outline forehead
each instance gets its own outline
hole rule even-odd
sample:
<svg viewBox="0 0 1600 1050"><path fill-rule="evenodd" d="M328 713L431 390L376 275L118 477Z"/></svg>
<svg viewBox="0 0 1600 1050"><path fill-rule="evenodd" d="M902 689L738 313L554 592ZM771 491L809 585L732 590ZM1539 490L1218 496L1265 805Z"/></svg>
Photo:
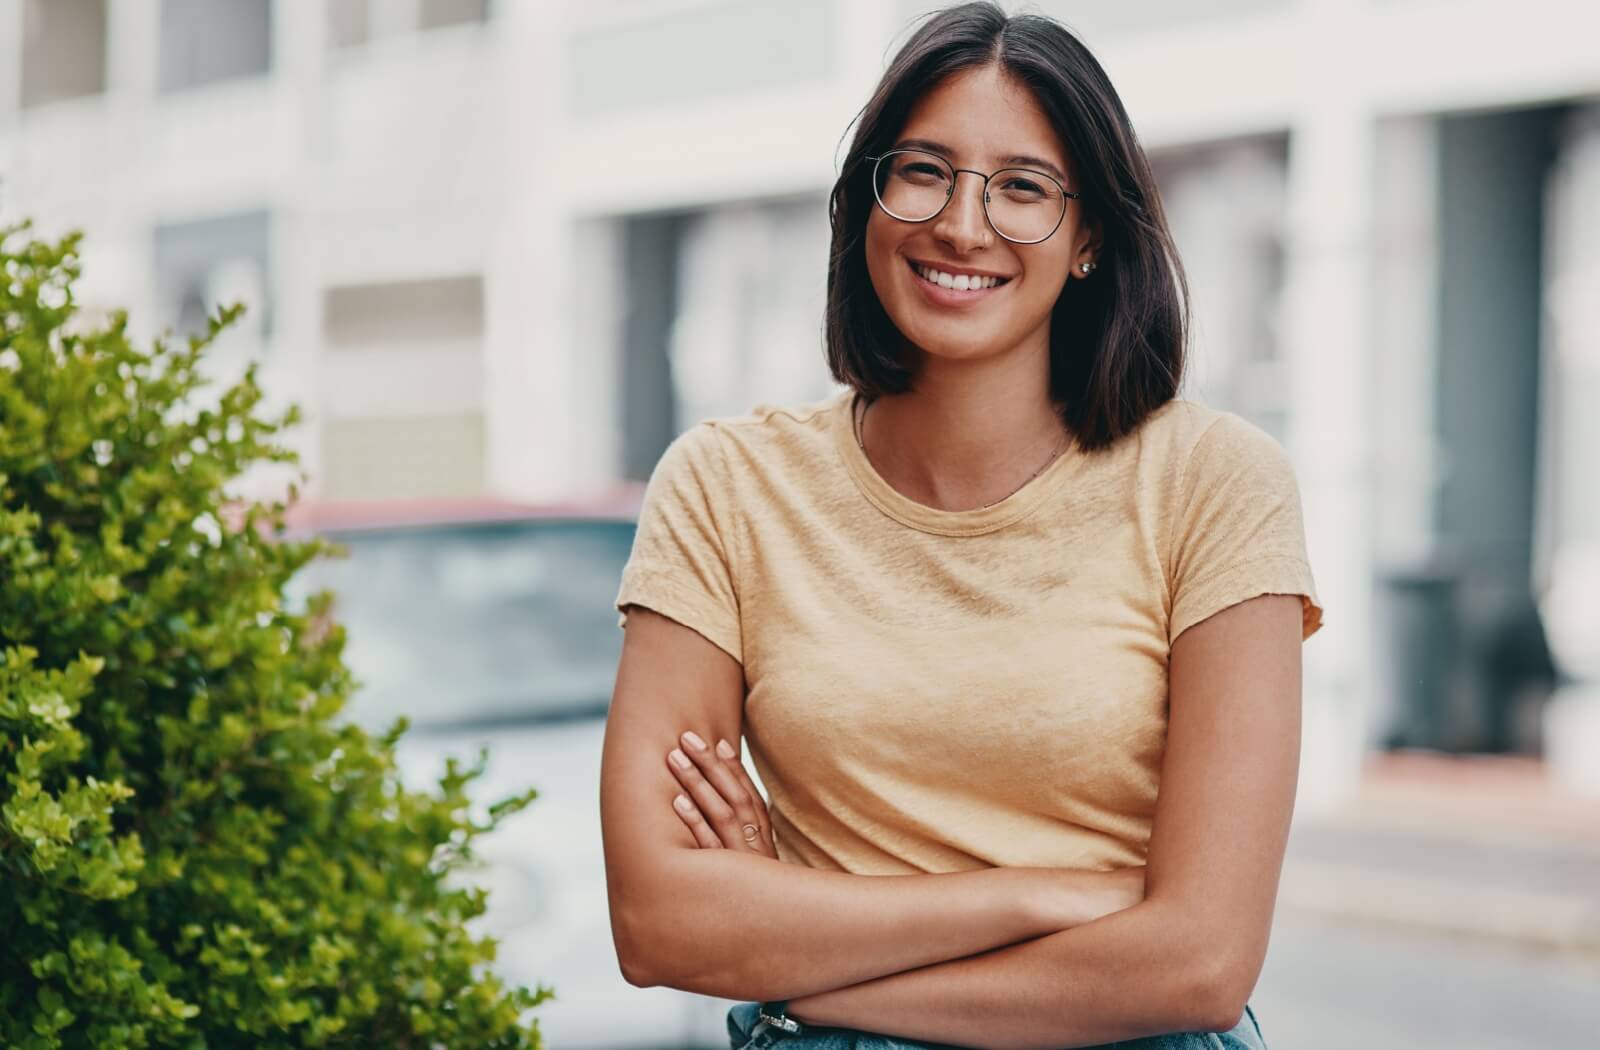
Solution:
<svg viewBox="0 0 1600 1050"><path fill-rule="evenodd" d="M1031 154L1050 160L1067 172L1071 160L1059 135L1030 90L991 64L954 73L929 89L913 104L899 138L926 138L947 144L959 163L987 163L1006 154Z"/></svg>

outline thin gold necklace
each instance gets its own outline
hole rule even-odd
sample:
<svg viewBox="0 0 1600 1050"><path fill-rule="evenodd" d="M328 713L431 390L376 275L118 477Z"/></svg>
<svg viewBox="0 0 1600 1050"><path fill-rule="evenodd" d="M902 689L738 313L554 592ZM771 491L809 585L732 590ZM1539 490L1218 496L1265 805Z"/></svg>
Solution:
<svg viewBox="0 0 1600 1050"><path fill-rule="evenodd" d="M1009 498L1037 477L1052 463L1058 458L1069 442L1070 434L1067 434L1049 458L1031 475L1009 493L998 499L974 509L982 510L995 505ZM867 403L858 413L854 411L853 402L853 427L858 446L865 457L866 453L864 442L864 423L866 412L870 409L871 403ZM859 396L855 400L859 402Z"/></svg>

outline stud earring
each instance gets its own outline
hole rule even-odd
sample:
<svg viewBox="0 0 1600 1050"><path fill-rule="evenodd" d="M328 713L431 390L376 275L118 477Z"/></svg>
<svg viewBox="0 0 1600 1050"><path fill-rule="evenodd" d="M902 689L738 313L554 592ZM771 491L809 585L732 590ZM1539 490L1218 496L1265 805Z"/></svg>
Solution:
<svg viewBox="0 0 1600 1050"><path fill-rule="evenodd" d="M1080 269L1083 274L1087 275L1095 268L1095 264L1086 262L1081 264L1080 265Z"/></svg>

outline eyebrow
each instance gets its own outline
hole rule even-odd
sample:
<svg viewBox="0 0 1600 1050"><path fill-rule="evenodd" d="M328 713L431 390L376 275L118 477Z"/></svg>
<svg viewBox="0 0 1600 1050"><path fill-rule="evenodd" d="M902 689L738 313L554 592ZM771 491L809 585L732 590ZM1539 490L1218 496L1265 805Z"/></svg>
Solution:
<svg viewBox="0 0 1600 1050"><path fill-rule="evenodd" d="M1000 163L1005 166L1021 165L1040 168L1054 175L1065 186L1069 181L1063 172L1053 163L1040 157L1023 154L1014 154L999 158ZM900 149L917 149L939 154L948 158L954 153L947 146L931 140L911 138L902 140L893 148Z"/></svg>

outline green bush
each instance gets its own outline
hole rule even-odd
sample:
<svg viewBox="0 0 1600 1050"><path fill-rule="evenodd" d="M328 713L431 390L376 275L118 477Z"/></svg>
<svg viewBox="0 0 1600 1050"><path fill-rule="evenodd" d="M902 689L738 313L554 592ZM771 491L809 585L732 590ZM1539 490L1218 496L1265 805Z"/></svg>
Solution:
<svg viewBox="0 0 1600 1050"><path fill-rule="evenodd" d="M487 970L495 945L468 928L485 907L484 891L462 885L474 839L532 800L532 791L482 811L469 805L465 789L482 768L451 765L435 794L402 789L392 756L403 722L380 739L334 719L356 682L342 661L343 631L329 616L331 595L319 592L299 615L284 607L284 584L311 558L339 551L326 541L283 538L283 502L238 504L223 489L254 463L299 461L270 438L300 417L293 406L275 420L259 418L255 368L202 407L202 352L241 309L223 308L184 349L156 339L146 351L131 345L123 313L92 323L74 305L78 235L43 243L24 224L0 229L0 873L0 1045L9 1048L540 1047L530 1010L553 993L506 987Z"/></svg>

